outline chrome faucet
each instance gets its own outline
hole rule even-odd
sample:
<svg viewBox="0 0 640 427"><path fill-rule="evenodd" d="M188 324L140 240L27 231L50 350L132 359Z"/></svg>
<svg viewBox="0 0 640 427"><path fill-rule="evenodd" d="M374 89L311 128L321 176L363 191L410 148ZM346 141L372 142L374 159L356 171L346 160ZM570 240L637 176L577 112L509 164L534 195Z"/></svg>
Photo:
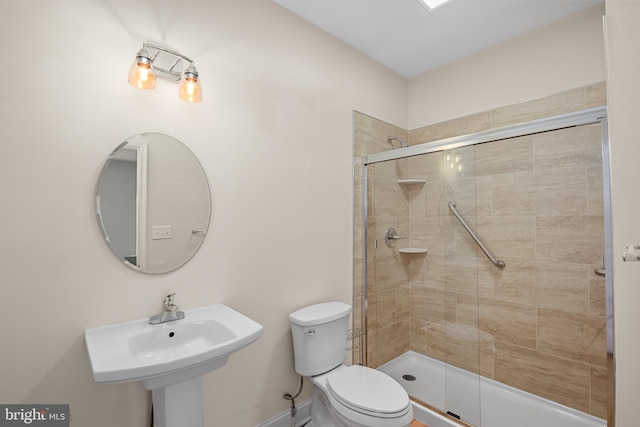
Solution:
<svg viewBox="0 0 640 427"><path fill-rule="evenodd" d="M160 314L150 317L149 324L159 324L163 323L177 320L181 319L185 317L185 313L183 311L179 311L179 307L175 304L174 299L175 293L171 293L165 297L163 306L163 310Z"/></svg>

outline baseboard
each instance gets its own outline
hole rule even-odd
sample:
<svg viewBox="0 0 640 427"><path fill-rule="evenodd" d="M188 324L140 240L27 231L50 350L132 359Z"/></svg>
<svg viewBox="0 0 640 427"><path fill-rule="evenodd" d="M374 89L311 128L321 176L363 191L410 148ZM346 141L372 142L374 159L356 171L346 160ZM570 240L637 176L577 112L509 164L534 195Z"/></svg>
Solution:
<svg viewBox="0 0 640 427"><path fill-rule="evenodd" d="M257 427L291 427L291 410L287 410L256 426ZM311 399L308 399L299 404L296 404L297 411L295 419L295 427L301 427L310 420L311 412Z"/></svg>

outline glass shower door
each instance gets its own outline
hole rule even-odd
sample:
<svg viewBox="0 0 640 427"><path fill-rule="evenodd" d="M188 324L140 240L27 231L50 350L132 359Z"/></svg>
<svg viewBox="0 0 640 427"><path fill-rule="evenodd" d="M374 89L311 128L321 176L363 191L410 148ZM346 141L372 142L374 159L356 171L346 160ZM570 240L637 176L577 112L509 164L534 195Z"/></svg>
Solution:
<svg viewBox="0 0 640 427"><path fill-rule="evenodd" d="M484 267L482 256L477 244L466 229L465 224L474 234L477 229L477 186L475 168L475 150L473 145L456 149L444 151L442 155L443 167L443 179L440 198L438 204L442 222L446 225L444 236L444 258L442 262L444 273L442 284L444 292L444 326L432 325L433 332L428 337L432 348L440 339L443 351L438 357L445 362L444 411L452 416L475 426L481 426L480 407L480 376L483 372L482 358L492 351L493 343L483 338L479 329L479 312L478 303L480 279L479 268Z"/></svg>
<svg viewBox="0 0 640 427"><path fill-rule="evenodd" d="M481 344L478 328L478 260L477 247L449 211L448 203L454 199L471 225L475 226L476 197L473 147L442 151L407 158L387 161L367 166L367 189L368 305L367 335L368 365L376 367L398 359L406 359L404 370L394 375L414 398L438 410L479 426L480 399L479 394Z"/></svg>
<svg viewBox="0 0 640 427"><path fill-rule="evenodd" d="M364 307L367 335L367 366L378 367L398 380L414 399L473 425L494 425L500 420L517 418L521 413L505 414L506 405L487 395L487 390L507 387L510 395L531 403L542 396L551 407L556 403L603 419L607 414L607 314L605 278L601 276L607 217L602 151L607 131L590 110L516 128L498 132L502 138L493 140L482 134L458 140L447 140L365 156L365 228L367 247ZM498 260L506 262L504 270L493 265L461 223L462 219ZM387 368L399 359L407 361L397 372ZM393 232L390 246L385 239L392 227ZM454 202L459 219L449 207Z"/></svg>

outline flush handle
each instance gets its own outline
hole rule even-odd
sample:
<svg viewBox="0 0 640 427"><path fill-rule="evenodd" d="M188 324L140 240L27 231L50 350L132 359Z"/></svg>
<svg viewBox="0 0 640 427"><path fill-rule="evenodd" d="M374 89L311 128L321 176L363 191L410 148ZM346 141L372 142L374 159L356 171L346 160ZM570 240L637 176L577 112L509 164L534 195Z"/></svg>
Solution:
<svg viewBox="0 0 640 427"><path fill-rule="evenodd" d="M304 334L307 336L311 336L315 335L316 332L315 329L311 329L309 330Z"/></svg>

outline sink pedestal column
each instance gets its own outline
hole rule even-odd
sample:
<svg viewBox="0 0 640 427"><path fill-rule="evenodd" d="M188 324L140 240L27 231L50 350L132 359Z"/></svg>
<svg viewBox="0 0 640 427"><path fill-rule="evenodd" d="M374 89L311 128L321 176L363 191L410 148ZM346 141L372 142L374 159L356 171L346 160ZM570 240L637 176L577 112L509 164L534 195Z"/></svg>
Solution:
<svg viewBox="0 0 640 427"><path fill-rule="evenodd" d="M203 427L202 404L202 397L201 376L197 378L187 381L152 390L152 395L154 418L154 427Z"/></svg>

